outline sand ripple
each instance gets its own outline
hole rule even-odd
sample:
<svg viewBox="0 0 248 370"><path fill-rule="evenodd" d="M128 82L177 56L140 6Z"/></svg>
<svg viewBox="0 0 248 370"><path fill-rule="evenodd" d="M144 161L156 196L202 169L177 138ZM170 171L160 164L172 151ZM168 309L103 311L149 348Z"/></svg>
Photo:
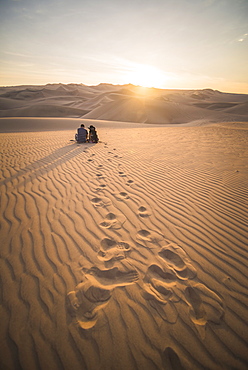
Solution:
<svg viewBox="0 0 248 370"><path fill-rule="evenodd" d="M96 145L85 144L79 145L69 141L73 131L1 134L2 165L1 170L1 304L2 367L8 369L188 369L245 369L248 363L247 348L247 153L248 131L217 127L147 128L142 136L138 136L139 128L115 129L114 138L111 130L102 133L102 142ZM233 157L240 159L233 163Z"/></svg>

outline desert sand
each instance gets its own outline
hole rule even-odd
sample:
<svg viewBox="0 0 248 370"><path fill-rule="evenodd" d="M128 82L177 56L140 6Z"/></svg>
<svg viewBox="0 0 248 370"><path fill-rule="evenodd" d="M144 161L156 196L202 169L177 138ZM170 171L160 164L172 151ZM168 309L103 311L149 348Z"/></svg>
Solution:
<svg viewBox="0 0 248 370"><path fill-rule="evenodd" d="M0 260L1 282L1 369L74 369L143 369L147 370L158 369L248 369L248 276L247 272L248 208L248 128L247 95L227 94L212 90L192 91L164 91L151 89L147 97L138 88L103 85L97 87L52 85L44 87L1 88L0 144L1 148L1 236ZM78 144L72 141L77 128L83 122L87 128L92 123L97 129L100 140L98 144Z"/></svg>

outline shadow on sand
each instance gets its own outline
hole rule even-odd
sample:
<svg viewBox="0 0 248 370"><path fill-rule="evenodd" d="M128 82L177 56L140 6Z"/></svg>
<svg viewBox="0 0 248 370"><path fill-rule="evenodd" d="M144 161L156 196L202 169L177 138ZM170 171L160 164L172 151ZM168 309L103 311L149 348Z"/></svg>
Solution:
<svg viewBox="0 0 248 370"><path fill-rule="evenodd" d="M15 179L20 180L21 177L25 177L25 180L17 185L19 186L30 181L34 178L36 178L45 174L52 170L58 166L63 164L69 160L70 160L83 152L88 152L91 148L98 144L94 144L84 143L80 144L73 142L66 146L58 149L53 152L47 156L36 161L28 165L13 175L8 177L1 181L0 180L0 185L6 185L10 182L13 182Z"/></svg>

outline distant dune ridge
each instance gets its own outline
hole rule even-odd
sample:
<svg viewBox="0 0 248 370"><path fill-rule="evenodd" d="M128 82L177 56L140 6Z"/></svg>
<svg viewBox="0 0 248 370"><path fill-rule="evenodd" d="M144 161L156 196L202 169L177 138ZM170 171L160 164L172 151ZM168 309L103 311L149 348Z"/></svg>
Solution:
<svg viewBox="0 0 248 370"><path fill-rule="evenodd" d="M234 121L248 121L247 109L248 101L248 95L223 93L209 89L199 90L167 90L150 88L144 89L131 85L121 85L101 84L97 86L88 86L80 84L50 84L43 86L25 86L0 88L0 117L62 117L120 121L162 124L177 124L203 120L209 120L215 122L219 120Z"/></svg>
<svg viewBox="0 0 248 370"><path fill-rule="evenodd" d="M0 206L0 298L0 368L5 370L68 370L138 369L147 370L223 370L248 370L248 280L247 267L248 247L248 138L247 95L225 94L208 89L195 91L180 91L149 89L149 95L143 95L142 89L132 86L115 86L104 84L93 87L72 84L5 88L1 89L0 145L1 149ZM100 140L98 144L78 144L73 141L76 128L82 123L96 126Z"/></svg>

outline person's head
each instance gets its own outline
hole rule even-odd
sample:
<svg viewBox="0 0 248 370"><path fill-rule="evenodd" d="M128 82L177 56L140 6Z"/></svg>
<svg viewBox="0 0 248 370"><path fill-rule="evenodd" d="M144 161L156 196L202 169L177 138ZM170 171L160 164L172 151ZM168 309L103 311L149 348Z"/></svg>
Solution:
<svg viewBox="0 0 248 370"><path fill-rule="evenodd" d="M82 125L80 126L84 128L84 124L80 124Z"/></svg>

